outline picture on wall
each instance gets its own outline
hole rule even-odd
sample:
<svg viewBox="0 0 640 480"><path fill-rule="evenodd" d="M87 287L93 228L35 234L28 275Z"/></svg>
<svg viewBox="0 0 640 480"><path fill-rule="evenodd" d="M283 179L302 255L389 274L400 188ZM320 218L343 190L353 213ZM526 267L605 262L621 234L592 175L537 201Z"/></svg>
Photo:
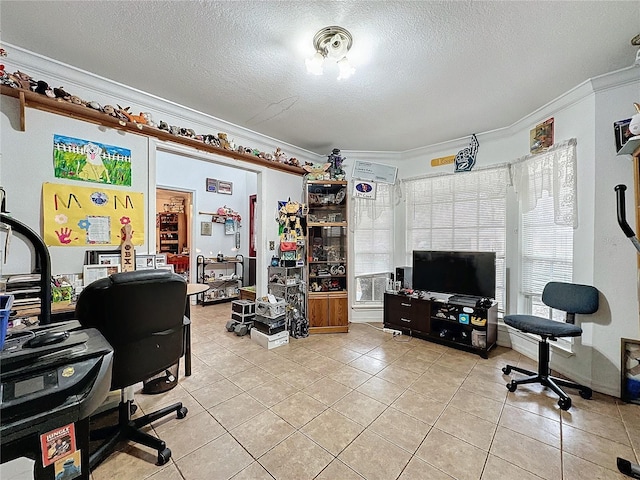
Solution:
<svg viewBox="0 0 640 480"><path fill-rule="evenodd" d="M626 338L621 338L621 398L623 401L640 404L640 341Z"/></svg>
<svg viewBox="0 0 640 480"><path fill-rule="evenodd" d="M131 151L128 149L77 138L54 134L53 139L53 147L54 173L55 177L89 182L118 185L131 186Z"/></svg>
<svg viewBox="0 0 640 480"><path fill-rule="evenodd" d="M231 218L227 218L224 223L225 227L225 235L231 235L235 234L236 229L235 226L235 220Z"/></svg>
<svg viewBox="0 0 640 480"><path fill-rule="evenodd" d="M217 179L207 178L206 181L206 191L212 193L217 193L218 191L218 181Z"/></svg>
<svg viewBox="0 0 640 480"><path fill-rule="evenodd" d="M533 129L530 132L530 153L535 154L543 151L553 145L554 141L554 119L553 117L539 124Z"/></svg>
<svg viewBox="0 0 640 480"><path fill-rule="evenodd" d="M619 152L626 143L629 138L633 136L629 130L629 125L631 121L631 118L614 122L614 134L615 138L616 152Z"/></svg>
<svg viewBox="0 0 640 480"><path fill-rule="evenodd" d="M223 194L227 194L231 195L232 193L232 182L224 181L220 180L219 182L218 180L218 193Z"/></svg>
<svg viewBox="0 0 640 480"><path fill-rule="evenodd" d="M201 222L201 235L204 236L211 236L212 234L212 222Z"/></svg>

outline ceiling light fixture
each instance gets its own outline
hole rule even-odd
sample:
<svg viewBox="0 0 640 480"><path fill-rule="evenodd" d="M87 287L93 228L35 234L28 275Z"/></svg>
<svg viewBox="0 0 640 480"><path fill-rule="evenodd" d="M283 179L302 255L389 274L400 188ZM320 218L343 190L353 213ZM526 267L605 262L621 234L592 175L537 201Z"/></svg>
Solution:
<svg viewBox="0 0 640 480"><path fill-rule="evenodd" d="M347 79L356 71L350 64L346 56L350 49L353 43L351 34L344 28L337 26L329 26L318 31L313 38L313 43L316 53L310 58L305 61L308 73L316 75L323 75L324 60L328 58L334 61L338 64L339 70L338 80Z"/></svg>

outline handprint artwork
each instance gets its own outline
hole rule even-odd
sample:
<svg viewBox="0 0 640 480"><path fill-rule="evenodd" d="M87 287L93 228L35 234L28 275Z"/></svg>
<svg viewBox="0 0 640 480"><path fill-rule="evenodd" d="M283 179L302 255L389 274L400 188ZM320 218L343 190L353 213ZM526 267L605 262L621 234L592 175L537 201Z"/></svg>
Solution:
<svg viewBox="0 0 640 480"><path fill-rule="evenodd" d="M67 227L63 228L61 228L60 231L55 231L56 234L61 244L68 244L72 242L71 236L72 230ZM74 240L78 240L77 236Z"/></svg>

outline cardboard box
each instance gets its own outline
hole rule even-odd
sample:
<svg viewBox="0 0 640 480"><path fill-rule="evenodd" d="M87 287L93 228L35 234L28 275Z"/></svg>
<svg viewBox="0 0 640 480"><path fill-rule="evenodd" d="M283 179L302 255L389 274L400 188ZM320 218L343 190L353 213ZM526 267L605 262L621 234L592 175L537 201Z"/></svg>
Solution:
<svg viewBox="0 0 640 480"><path fill-rule="evenodd" d="M252 340L265 348L272 349L289 343L289 332L287 331L280 332L272 335L267 335L261 332L254 328L251 328L251 336Z"/></svg>

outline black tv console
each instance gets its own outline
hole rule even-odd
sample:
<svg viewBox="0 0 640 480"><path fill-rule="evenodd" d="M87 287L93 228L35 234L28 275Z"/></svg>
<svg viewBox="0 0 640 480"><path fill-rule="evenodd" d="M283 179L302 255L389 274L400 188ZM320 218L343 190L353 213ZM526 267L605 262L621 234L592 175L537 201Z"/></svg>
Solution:
<svg viewBox="0 0 640 480"><path fill-rule="evenodd" d="M401 331L405 334L445 345L479 354L484 358L488 358L488 352L496 345L497 335L497 303L492 301L490 307L457 304L455 300L447 302L391 293L385 293L384 300L384 327Z"/></svg>

